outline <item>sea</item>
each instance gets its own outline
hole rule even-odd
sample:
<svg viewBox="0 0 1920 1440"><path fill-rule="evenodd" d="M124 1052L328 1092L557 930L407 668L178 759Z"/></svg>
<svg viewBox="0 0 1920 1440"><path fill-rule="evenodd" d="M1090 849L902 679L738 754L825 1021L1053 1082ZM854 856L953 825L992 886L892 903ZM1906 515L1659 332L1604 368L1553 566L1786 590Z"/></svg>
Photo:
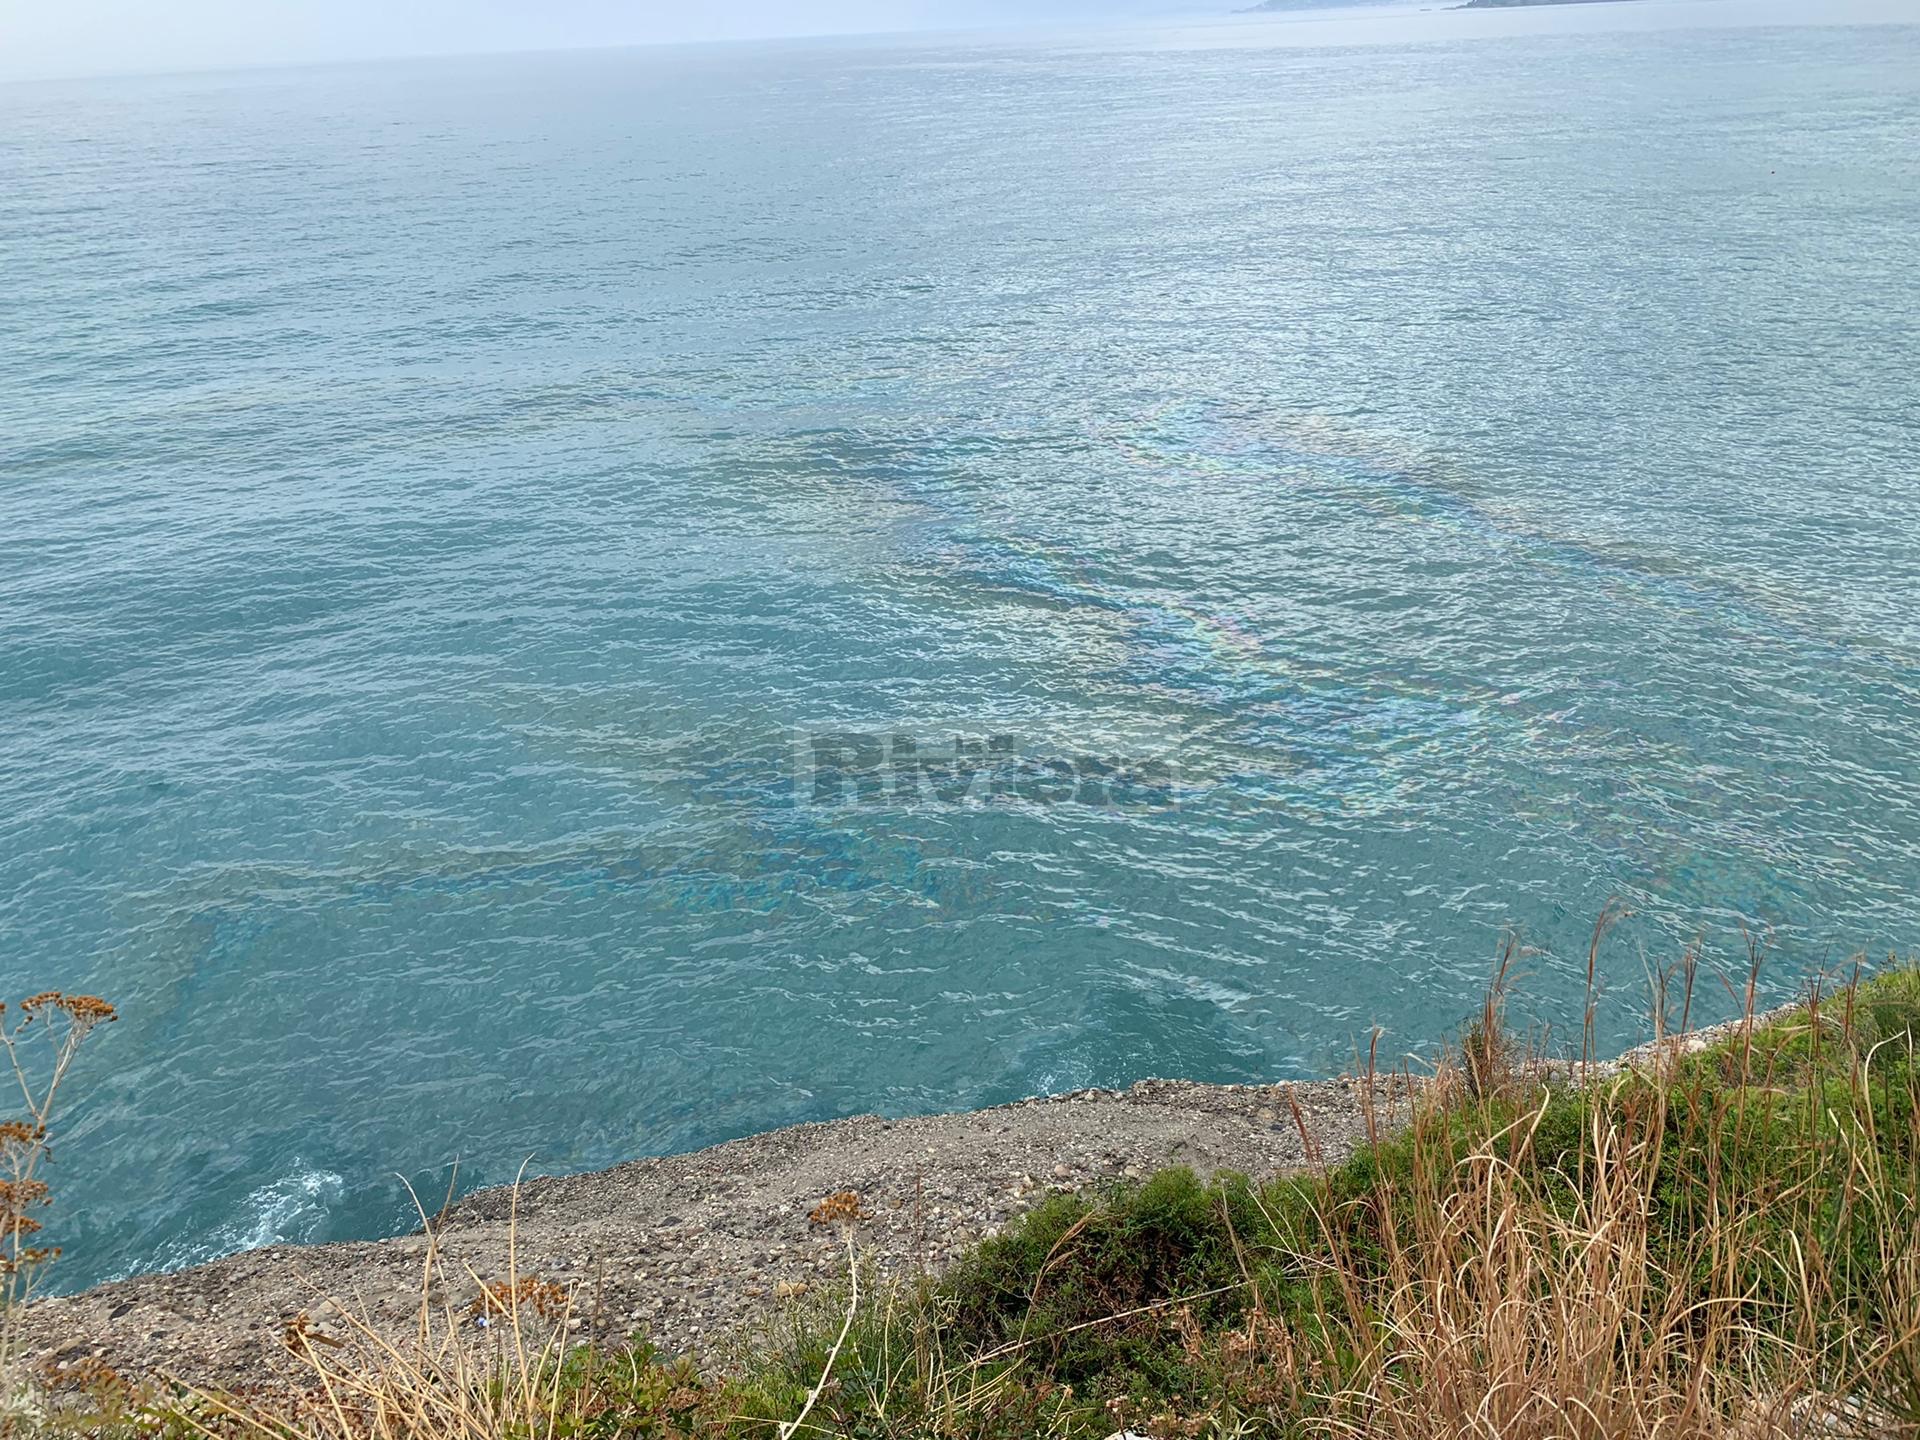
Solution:
<svg viewBox="0 0 1920 1440"><path fill-rule="evenodd" d="M0 85L0 987L100 993L119 1007L69 1071L53 1130L52 1288L68 1289L264 1244L396 1234L455 1193L847 1114L937 1112L1155 1076L1262 1082L1433 1057L1506 965L1513 1022L1550 1047L1616 1049L1680 1018L1716 1019L1920 942L1920 5L1839 0L1643 0L1529 9L1386 8L1117 26L487 56Z"/></svg>

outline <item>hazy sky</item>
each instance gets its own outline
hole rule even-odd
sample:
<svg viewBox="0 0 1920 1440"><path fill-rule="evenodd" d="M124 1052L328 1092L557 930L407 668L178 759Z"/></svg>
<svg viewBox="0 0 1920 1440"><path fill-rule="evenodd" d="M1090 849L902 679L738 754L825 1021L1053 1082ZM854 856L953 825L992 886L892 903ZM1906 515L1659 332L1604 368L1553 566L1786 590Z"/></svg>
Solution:
<svg viewBox="0 0 1920 1440"><path fill-rule="evenodd" d="M1018 0L0 0L0 76L21 77L313 61L379 56L625 44L681 40L862 32L1014 22L1043 10L1047 19L1233 9L1228 0L1046 0L1044 6Z"/></svg>

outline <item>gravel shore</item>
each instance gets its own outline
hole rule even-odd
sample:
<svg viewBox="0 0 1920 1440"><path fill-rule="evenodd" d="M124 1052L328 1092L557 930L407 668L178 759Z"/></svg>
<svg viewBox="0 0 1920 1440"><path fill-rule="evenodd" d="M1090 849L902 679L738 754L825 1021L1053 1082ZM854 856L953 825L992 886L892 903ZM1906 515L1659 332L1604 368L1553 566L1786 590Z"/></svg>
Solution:
<svg viewBox="0 0 1920 1440"><path fill-rule="evenodd" d="M872 1216L860 1226L861 1254L882 1275L937 1268L964 1246L1019 1216L1051 1192L1095 1186L1183 1163L1204 1174L1227 1169L1262 1175L1343 1159L1368 1138L1366 1087L1344 1080L1249 1087L1146 1080L1125 1091L1086 1091L967 1113L894 1120L866 1117L791 1127L679 1156L635 1161L601 1172L525 1182L517 1200L517 1272L574 1287L579 1332L618 1336L644 1331L663 1351L717 1358L741 1327L844 1273L845 1253L832 1230L809 1223L809 1210L828 1194L855 1190ZM374 1242L261 1248L178 1273L140 1277L33 1305L26 1319L27 1344L44 1357L65 1363L94 1354L125 1374L172 1374L202 1385L246 1387L292 1380L296 1368L279 1339L287 1321L304 1310L326 1334L342 1308L399 1331L411 1328L419 1304L426 1239L418 1234ZM506 1276L512 1191L476 1191L437 1220L448 1302L461 1307L478 1293L477 1282ZM1404 1115L1404 1089L1395 1100L1378 1084L1375 1124L1388 1128Z"/></svg>
<svg viewBox="0 0 1920 1440"><path fill-rule="evenodd" d="M1339 1162L1406 1117L1407 1086L1342 1079L1263 1086L1218 1086L1149 1079L1122 1091L1083 1091L974 1112L893 1120L869 1116L786 1128L683 1155L634 1161L602 1172L529 1181L519 1188L476 1191L437 1219L445 1302L459 1309L508 1271L512 1229L519 1273L573 1288L576 1331L612 1338L643 1332L665 1352L724 1361L730 1337L844 1273L845 1253L830 1228L811 1224L808 1211L830 1193L857 1191L869 1216L858 1228L864 1261L883 1276L937 1269L963 1247L1015 1219L1051 1192L1095 1187L1179 1164L1205 1175L1222 1169L1262 1176ZM410 1330L418 1312L427 1239L419 1233L376 1242L261 1248L173 1274L140 1277L34 1304L25 1318L24 1340L44 1360L68 1363L91 1354L127 1375L171 1374L203 1386L245 1388L289 1383L298 1370L280 1340L287 1321L304 1312L323 1335L342 1332L342 1310L397 1333ZM1732 1027L1715 1027L1670 1043L1695 1049ZM1654 1052L1645 1047L1595 1069L1603 1075Z"/></svg>

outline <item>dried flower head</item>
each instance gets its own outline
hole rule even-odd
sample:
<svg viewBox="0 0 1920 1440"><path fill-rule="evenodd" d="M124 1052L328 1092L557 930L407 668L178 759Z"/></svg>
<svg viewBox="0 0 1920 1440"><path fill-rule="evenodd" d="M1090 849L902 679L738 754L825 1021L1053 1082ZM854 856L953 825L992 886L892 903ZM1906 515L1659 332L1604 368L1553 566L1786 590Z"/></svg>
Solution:
<svg viewBox="0 0 1920 1440"><path fill-rule="evenodd" d="M567 1310L568 1294L564 1286L533 1276L523 1276L510 1285L506 1280L483 1283L480 1293L468 1307L468 1313L476 1317L507 1316L521 1309L530 1310L541 1319L558 1319Z"/></svg>
<svg viewBox="0 0 1920 1440"><path fill-rule="evenodd" d="M13 1146L34 1146L45 1140L47 1131L44 1125L33 1125L17 1120L0 1121L0 1147Z"/></svg>
<svg viewBox="0 0 1920 1440"><path fill-rule="evenodd" d="M281 1339L284 1346L297 1354L307 1351L314 1345L320 1345L335 1349L342 1348L342 1342L326 1334L318 1329L307 1312L303 1310L284 1323Z"/></svg>
<svg viewBox="0 0 1920 1440"><path fill-rule="evenodd" d="M0 1180L0 1216L9 1222L15 1217L23 1215L28 1207L47 1203L50 1189L45 1182L34 1179Z"/></svg>
<svg viewBox="0 0 1920 1440"><path fill-rule="evenodd" d="M132 1389L121 1373L97 1355L85 1355L71 1360L63 1361L56 1357L48 1357L39 1367L44 1381L49 1389L98 1393Z"/></svg>
<svg viewBox="0 0 1920 1440"><path fill-rule="evenodd" d="M60 998L55 1004L65 1012L76 1029L82 1031L89 1030L97 1024L111 1022L117 1019L117 1012L114 1006L97 996L89 995L68 995Z"/></svg>
<svg viewBox="0 0 1920 1440"><path fill-rule="evenodd" d="M65 1013L77 1035L83 1035L98 1024L118 1019L115 1007L98 996L88 995L69 995L59 991L44 991L28 997L18 1003L23 1018L18 1029L23 1030L36 1021L44 1018L54 1011Z"/></svg>
<svg viewBox="0 0 1920 1440"><path fill-rule="evenodd" d="M47 990L19 1000L16 1022L0 1004L0 1044L20 1089L25 1115L0 1121L0 1167L7 1178L0 1180L0 1320L10 1315L30 1297L38 1270L59 1256L59 1248L26 1243L43 1228L29 1212L48 1203L48 1186L35 1175L39 1166L50 1158L48 1126L64 1076L79 1046L93 1028L116 1018L115 1008L100 997ZM51 1053L24 1037L39 1022L36 1032L50 1041Z"/></svg>
<svg viewBox="0 0 1920 1440"><path fill-rule="evenodd" d="M15 1255L0 1254L0 1276L14 1276L34 1269L59 1258L62 1252L60 1246L48 1247L25 1247Z"/></svg>
<svg viewBox="0 0 1920 1440"><path fill-rule="evenodd" d="M816 1205L809 1213L809 1221L818 1226L839 1225L850 1225L870 1217L870 1213L863 1208L860 1195L856 1192L849 1190L831 1194Z"/></svg>

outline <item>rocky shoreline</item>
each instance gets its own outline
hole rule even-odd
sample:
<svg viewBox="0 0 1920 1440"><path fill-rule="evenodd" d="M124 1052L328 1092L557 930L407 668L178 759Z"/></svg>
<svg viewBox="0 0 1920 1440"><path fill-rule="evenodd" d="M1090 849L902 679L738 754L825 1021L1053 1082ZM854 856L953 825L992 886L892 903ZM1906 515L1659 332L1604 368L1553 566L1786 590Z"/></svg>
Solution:
<svg viewBox="0 0 1920 1440"><path fill-rule="evenodd" d="M480 1283L506 1277L512 1236L515 1272L572 1290L571 1324L583 1339L645 1333L664 1352L724 1363L731 1343L845 1272L845 1251L832 1229L811 1223L809 1213L827 1194L856 1191L868 1216L858 1228L862 1260L881 1276L931 1271L1052 1194L1133 1179L1170 1165L1267 1175L1338 1162L1406 1117L1409 1082L1345 1079L1238 1087L1149 1079L1122 1091L1087 1090L966 1113L895 1119L868 1116L791 1127L676 1156L638 1160L608 1170L474 1192L435 1220L443 1280L434 1298L460 1311L478 1294ZM41 1361L64 1365L91 1355L125 1375L180 1377L202 1386L247 1388L295 1383L299 1370L281 1341L287 1322L304 1312L322 1335L344 1332L343 1310L396 1333L412 1330L418 1313L428 1240L423 1232L374 1242L261 1248L177 1273L139 1277L31 1306L22 1337ZM1720 1026L1671 1042L1694 1048L1735 1027ZM1607 1072L1655 1052L1645 1046L1599 1069Z"/></svg>

